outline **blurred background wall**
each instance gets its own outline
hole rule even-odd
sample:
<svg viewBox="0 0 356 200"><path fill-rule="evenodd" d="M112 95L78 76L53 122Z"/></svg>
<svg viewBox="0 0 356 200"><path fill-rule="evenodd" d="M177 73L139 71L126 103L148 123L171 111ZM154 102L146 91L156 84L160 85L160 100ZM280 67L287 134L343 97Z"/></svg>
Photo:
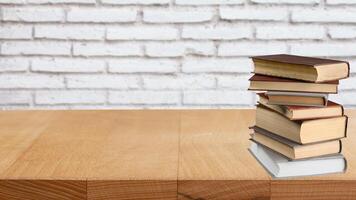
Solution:
<svg viewBox="0 0 356 200"><path fill-rule="evenodd" d="M253 107L256 100L254 95L246 90L252 66L249 56L265 54L286 53L350 60L352 75L348 80L341 81L340 94L331 98L350 107L356 107L356 0L152 0L0 0L0 109L61 109L146 108L216 108Z"/></svg>

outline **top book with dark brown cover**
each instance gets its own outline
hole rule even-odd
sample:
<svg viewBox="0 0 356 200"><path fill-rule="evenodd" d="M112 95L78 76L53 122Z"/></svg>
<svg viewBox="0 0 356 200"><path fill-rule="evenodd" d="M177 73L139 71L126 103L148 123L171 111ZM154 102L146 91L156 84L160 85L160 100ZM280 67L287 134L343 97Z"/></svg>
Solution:
<svg viewBox="0 0 356 200"><path fill-rule="evenodd" d="M254 73L258 74L274 76L294 79L306 81L311 82L326 82L346 78L349 76L350 70L349 63L345 61L317 58L283 54L274 55L258 56L252 57L255 67Z"/></svg>

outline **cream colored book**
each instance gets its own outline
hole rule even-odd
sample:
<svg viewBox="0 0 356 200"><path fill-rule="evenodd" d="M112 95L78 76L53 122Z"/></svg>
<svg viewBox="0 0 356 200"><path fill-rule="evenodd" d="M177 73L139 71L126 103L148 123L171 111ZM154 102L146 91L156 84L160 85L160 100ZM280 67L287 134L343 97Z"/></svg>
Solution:
<svg viewBox="0 0 356 200"><path fill-rule="evenodd" d="M280 105L293 105L300 106L323 107L327 106L328 98L328 94L318 93L309 93L289 92L288 92L267 91L265 96L268 96L268 102L269 104Z"/></svg>
<svg viewBox="0 0 356 200"><path fill-rule="evenodd" d="M293 160L297 159L301 159L321 156L335 154L340 153L342 148L342 144L341 140L334 140L328 141L302 145L289 140L262 129L258 127L253 127L254 133L250 135L252 140L273 150Z"/></svg>
<svg viewBox="0 0 356 200"><path fill-rule="evenodd" d="M282 91L299 92L303 92L326 93L338 93L338 86L339 82L338 80L321 83L315 83L290 79L261 75L255 74L248 80L250 81L249 90L268 91Z"/></svg>
<svg viewBox="0 0 356 200"><path fill-rule="evenodd" d="M315 119L299 121L293 121L281 114L266 107L262 105L257 105L256 114L256 126L300 144L304 144L324 141L337 139L342 138L346 136L347 122L347 116L343 116L330 118L320 119Z"/></svg>

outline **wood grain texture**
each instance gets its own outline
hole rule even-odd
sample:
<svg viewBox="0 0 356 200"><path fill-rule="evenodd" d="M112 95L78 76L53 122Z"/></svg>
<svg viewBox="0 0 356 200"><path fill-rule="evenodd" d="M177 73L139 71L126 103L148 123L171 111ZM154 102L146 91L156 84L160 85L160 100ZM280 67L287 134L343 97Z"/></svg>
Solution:
<svg viewBox="0 0 356 200"><path fill-rule="evenodd" d="M343 142L343 152L348 161L347 173L308 177L291 178L286 180L274 180L248 152L250 131L248 127L254 124L255 110L238 110L162 110L78 111L0 111L0 199L52 199L82 199L172 199L270 199L333 199L337 195L341 195L339 199L351 199L355 198L356 164L355 150L356 142L356 110L346 111L349 118L348 138Z"/></svg>
<svg viewBox="0 0 356 200"><path fill-rule="evenodd" d="M254 113L249 110L220 110L200 111L192 111L182 112L180 143L178 180L269 180L269 176L250 154L248 148L250 144L249 137L250 130L247 128L254 124Z"/></svg>
<svg viewBox="0 0 356 200"><path fill-rule="evenodd" d="M90 179L133 180L137 179L151 180L176 180L178 162L179 113L168 111L119 111L56 111L54 117L46 122L47 126L31 145L12 163L10 167L0 173L1 177L11 179L36 179L83 180Z"/></svg>
<svg viewBox="0 0 356 200"><path fill-rule="evenodd" d="M307 181L301 180L282 180L278 181L272 181L271 186L271 199L274 200L286 200L284 199L293 200L307 199L310 200L356 200L356 181L349 181L351 180L344 181L330 180L326 181L318 180L311 180Z"/></svg>
<svg viewBox="0 0 356 200"><path fill-rule="evenodd" d="M0 173L4 172L7 169L25 152L28 150L28 149L48 125L47 121L49 121L56 115L52 112L30 111L31 112L21 111L1 111L0 116Z"/></svg>
<svg viewBox="0 0 356 200"><path fill-rule="evenodd" d="M196 180L188 180L184 181L179 181L178 186L178 200L204 199L224 200L239 199L243 199L266 200L270 199L270 182L266 180L267 181L255 180L242 180L238 181L234 180L206 180L202 181Z"/></svg>
<svg viewBox="0 0 356 200"><path fill-rule="evenodd" d="M67 181L59 180L61 181L51 180L0 180L0 199L8 200L15 199L40 200L64 199L71 200L80 200L87 199L86 181Z"/></svg>
<svg viewBox="0 0 356 200"><path fill-rule="evenodd" d="M88 199L95 200L108 200L112 199L129 200L133 199L138 200L172 200L177 199L177 181L165 181L143 180L135 181L131 180L127 181L94 181L88 181Z"/></svg>

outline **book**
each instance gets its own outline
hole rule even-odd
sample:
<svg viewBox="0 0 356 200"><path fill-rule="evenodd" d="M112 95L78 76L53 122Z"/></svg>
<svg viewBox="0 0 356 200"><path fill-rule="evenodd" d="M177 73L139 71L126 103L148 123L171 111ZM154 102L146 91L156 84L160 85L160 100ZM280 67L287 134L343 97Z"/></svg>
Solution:
<svg viewBox="0 0 356 200"><path fill-rule="evenodd" d="M300 144L305 144L324 141L337 139L341 138L346 137L347 121L348 120L347 116L334 117L330 118L295 121L290 120L283 115L260 104L256 108L256 126L278 135L285 138L293 141Z"/></svg>
<svg viewBox="0 0 356 200"><path fill-rule="evenodd" d="M250 81L249 90L270 91L281 91L302 92L325 93L337 93L338 91L338 87L339 81L332 81L321 83L314 83L283 78L268 76L255 74L248 80Z"/></svg>
<svg viewBox="0 0 356 200"><path fill-rule="evenodd" d="M343 106L334 102L329 100L326 107L319 107L301 106L279 105L274 105L268 104L268 97L263 93L258 93L259 99L259 103L285 116L289 119L292 120L314 119L319 118L324 118L341 116L345 113L344 112Z"/></svg>
<svg viewBox="0 0 356 200"><path fill-rule="evenodd" d="M295 160L292 161L283 156L256 143L252 142L252 143L249 149L250 152L271 175L276 178L303 176L317 175L333 173L338 173L345 172L347 167L347 163L345 159L342 154L338 154L307 159Z"/></svg>
<svg viewBox="0 0 356 200"><path fill-rule="evenodd" d="M318 83L346 78L349 76L349 63L345 61L317 58L300 56L283 54L277 54L279 55L274 55L258 56L252 57L254 64L254 73L257 74L274 76L294 79L301 80Z"/></svg>
<svg viewBox="0 0 356 200"><path fill-rule="evenodd" d="M342 148L342 144L341 140L334 140L309 144L301 145L292 141L286 139L270 132L254 126L254 132L251 136L251 140L266 147L279 153L293 160L298 159L302 159L320 156L340 153Z"/></svg>
<svg viewBox="0 0 356 200"><path fill-rule="evenodd" d="M267 90L266 95L268 98L268 104L277 105L291 105L302 106L323 107L327 106L328 98L328 94L318 93L309 93L289 92L284 92L268 91Z"/></svg>

